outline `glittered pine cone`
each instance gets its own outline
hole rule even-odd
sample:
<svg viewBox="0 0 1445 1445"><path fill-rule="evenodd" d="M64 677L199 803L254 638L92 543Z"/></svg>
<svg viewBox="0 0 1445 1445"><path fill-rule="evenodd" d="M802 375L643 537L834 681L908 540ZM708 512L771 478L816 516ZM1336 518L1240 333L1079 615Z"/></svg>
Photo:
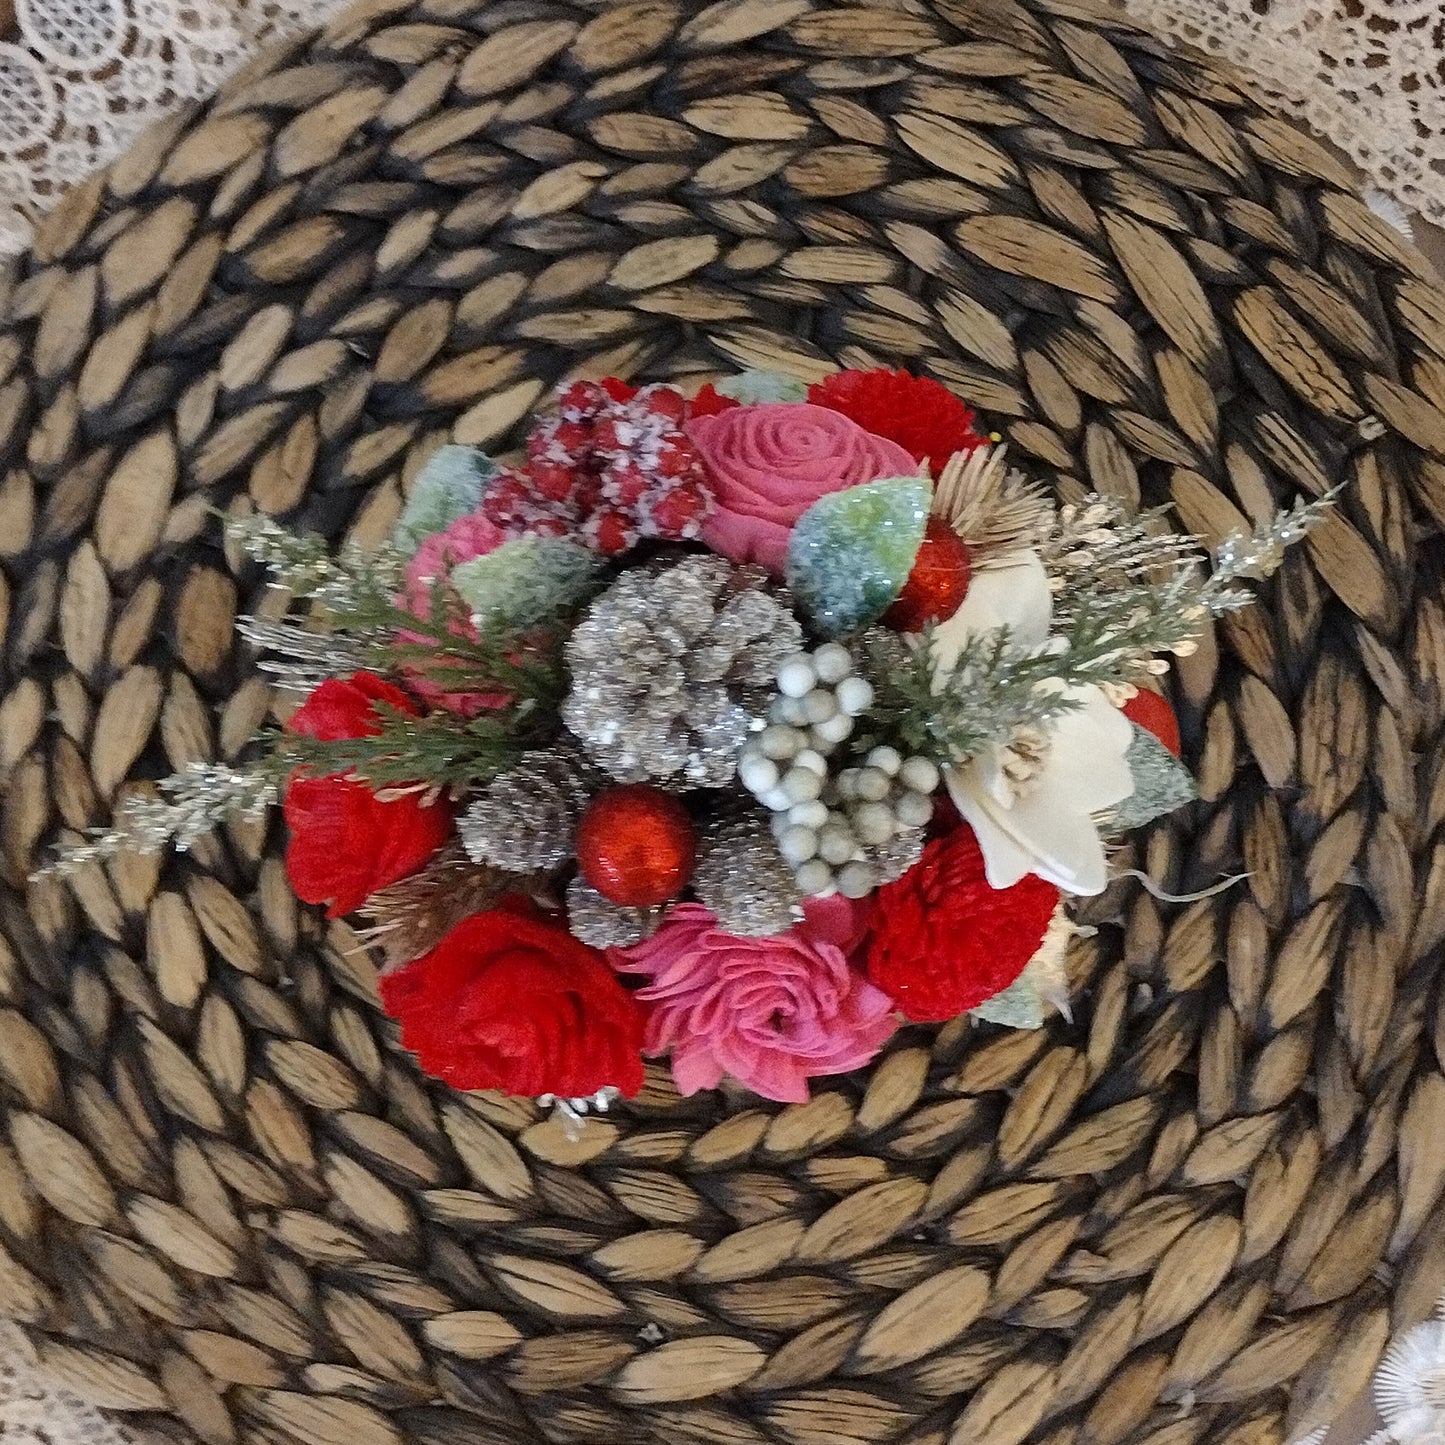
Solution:
<svg viewBox="0 0 1445 1445"><path fill-rule="evenodd" d="M576 750L567 746L527 751L513 767L498 774L458 820L458 831L470 859L514 872L542 871L556 867L573 855L577 828L583 811L601 780L598 774Z"/></svg>
<svg viewBox="0 0 1445 1445"><path fill-rule="evenodd" d="M562 719L595 763L620 782L654 781L685 789L725 786L734 776L739 750L771 696L779 662L802 645L802 633L789 608L762 588L763 574L714 556L697 555L629 570L587 609L567 645L573 687L562 708Z"/></svg>

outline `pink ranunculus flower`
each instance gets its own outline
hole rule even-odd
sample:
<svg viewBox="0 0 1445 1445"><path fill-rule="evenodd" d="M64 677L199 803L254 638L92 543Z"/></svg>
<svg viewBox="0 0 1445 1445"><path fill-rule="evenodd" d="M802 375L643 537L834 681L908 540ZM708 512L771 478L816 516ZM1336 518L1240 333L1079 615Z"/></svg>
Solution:
<svg viewBox="0 0 1445 1445"><path fill-rule="evenodd" d="M840 412L806 403L777 403L736 407L690 420L686 429L700 455L715 498L715 511L703 527L702 540L711 548L737 562L761 564L777 575L784 571L790 530L802 514L823 495L882 478L917 474L919 466L911 454L895 442L871 434Z"/></svg>
<svg viewBox="0 0 1445 1445"><path fill-rule="evenodd" d="M784 934L759 938L735 936L720 930L712 913L698 903L676 905L656 934L639 944L608 953L615 968L651 978L634 996L646 1011L645 1053L671 1053L672 1074L683 1095L717 1086L726 1074L759 1095L782 1102L806 1102L809 1078L846 1072L869 1063L896 1028L892 1001L855 969L836 943L814 938L807 923Z"/></svg>
<svg viewBox="0 0 1445 1445"><path fill-rule="evenodd" d="M398 602L421 620L429 622L433 614L433 593L437 584L445 581L453 567L489 553L508 540L507 534L480 514L468 514L454 520L446 529L424 539L406 567L403 592ZM407 684L416 695L437 706L468 717L506 704L506 695L491 693L449 693L417 672L411 672ZM417 643L432 640L424 633L405 631L398 635L398 641ZM475 639L477 634L470 624L453 624L451 631Z"/></svg>

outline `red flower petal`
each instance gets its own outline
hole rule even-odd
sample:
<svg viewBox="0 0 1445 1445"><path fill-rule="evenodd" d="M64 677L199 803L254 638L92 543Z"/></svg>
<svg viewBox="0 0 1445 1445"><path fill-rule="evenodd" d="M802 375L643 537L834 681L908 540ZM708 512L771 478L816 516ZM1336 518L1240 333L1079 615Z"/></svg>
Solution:
<svg viewBox="0 0 1445 1445"><path fill-rule="evenodd" d="M497 1089L529 1097L548 1092L563 1097L585 1097L608 1085L634 1096L643 1083L641 1011L599 954L544 918L508 907L475 915L454 929L431 953L380 981L384 1009L401 1023L402 1045L416 1054L422 1069L459 1089Z"/></svg>
<svg viewBox="0 0 1445 1445"><path fill-rule="evenodd" d="M964 826L926 846L918 865L877 892L867 955L867 974L911 1021L943 1023L963 1013L1012 984L1039 947L1060 895L1057 887L1031 874L1008 889L995 890L987 882L982 854L972 830Z"/></svg>
<svg viewBox="0 0 1445 1445"><path fill-rule="evenodd" d="M368 786L343 775L297 776L288 785L282 810L291 834L286 856L286 872L299 899L328 906L328 917L340 917L359 908L371 894L418 871L450 836L453 818L451 806L439 800L423 807L419 794L382 802ZM332 740L374 735L380 730L377 702L415 716L419 707L400 689L370 673L358 672L349 679L330 679L315 690L290 720L289 730L315 739Z"/></svg>
<svg viewBox="0 0 1445 1445"><path fill-rule="evenodd" d="M380 717L374 705L379 702L406 713L418 715L419 709L413 700L400 689L371 673L358 671L350 678L329 679L313 691L302 706L293 715L287 727L293 732L321 740L333 740L374 735L381 730Z"/></svg>
<svg viewBox="0 0 1445 1445"><path fill-rule="evenodd" d="M898 443L921 462L927 461L935 477L952 454L982 446L988 439L973 429L974 413L945 387L932 379L915 377L905 371L880 368L868 371L844 371L831 375L809 388L808 401L841 412L873 434Z"/></svg>
<svg viewBox="0 0 1445 1445"><path fill-rule="evenodd" d="M1177 758L1181 753L1181 739L1178 721L1171 705L1162 695L1142 688L1136 695L1123 704L1122 711L1131 721L1155 736L1162 745Z"/></svg>

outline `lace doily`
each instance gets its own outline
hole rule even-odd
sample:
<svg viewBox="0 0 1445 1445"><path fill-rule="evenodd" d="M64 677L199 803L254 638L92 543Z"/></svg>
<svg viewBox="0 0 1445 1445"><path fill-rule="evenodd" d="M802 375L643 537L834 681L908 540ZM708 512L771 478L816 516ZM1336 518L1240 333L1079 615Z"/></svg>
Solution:
<svg viewBox="0 0 1445 1445"><path fill-rule="evenodd" d="M267 40L315 26L343 7L343 0L16 0L18 39L0 43L0 254L18 251L28 242L35 222L67 187L119 154L142 129L188 100L209 97L225 77Z"/></svg>
<svg viewBox="0 0 1445 1445"><path fill-rule="evenodd" d="M50 1383L37 1367L31 1347L15 1327L0 1316L0 1445L142 1445L141 1441L122 1425ZM1401 1335L1388 1350L1376 1374L1372 1391L1374 1403L1385 1427L1363 1445L1445 1445L1445 1302L1443 1298L1434 1317ZM1330 1432L1326 1427L1298 1441L1294 1445L1323 1445Z"/></svg>
<svg viewBox="0 0 1445 1445"><path fill-rule="evenodd" d="M98 1411L51 1384L38 1370L30 1346L13 1324L0 1316L0 1441L5 1445L141 1445L134 1434L104 1418Z"/></svg>
<svg viewBox="0 0 1445 1445"><path fill-rule="evenodd" d="M1445 7L1440 0L1122 0L1130 16L1157 33L1181 39L1236 66L1268 101L1304 122L1342 149L1381 190L1436 225L1445 225Z"/></svg>

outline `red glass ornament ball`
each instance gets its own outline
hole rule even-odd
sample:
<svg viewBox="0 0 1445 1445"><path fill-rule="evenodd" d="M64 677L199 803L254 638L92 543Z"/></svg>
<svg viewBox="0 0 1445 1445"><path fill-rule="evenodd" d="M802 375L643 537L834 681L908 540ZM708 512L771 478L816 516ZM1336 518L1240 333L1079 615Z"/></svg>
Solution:
<svg viewBox="0 0 1445 1445"><path fill-rule="evenodd" d="M883 616L884 624L904 633L919 633L928 622L943 621L956 612L967 594L971 575L971 565L967 546L948 523L939 517L930 517L926 525L925 534L909 575L898 597Z"/></svg>
<svg viewBox="0 0 1445 1445"><path fill-rule="evenodd" d="M1155 736L1162 745L1177 758L1181 752L1181 737L1177 718L1169 702L1160 694L1141 688L1134 696L1124 703L1122 710L1131 721Z"/></svg>
<svg viewBox="0 0 1445 1445"><path fill-rule="evenodd" d="M576 851L583 876L602 896L624 907L649 907L671 900L690 880L696 856L697 840L694 826L685 808L675 797L645 783L609 787L591 802L580 820Z"/></svg>

